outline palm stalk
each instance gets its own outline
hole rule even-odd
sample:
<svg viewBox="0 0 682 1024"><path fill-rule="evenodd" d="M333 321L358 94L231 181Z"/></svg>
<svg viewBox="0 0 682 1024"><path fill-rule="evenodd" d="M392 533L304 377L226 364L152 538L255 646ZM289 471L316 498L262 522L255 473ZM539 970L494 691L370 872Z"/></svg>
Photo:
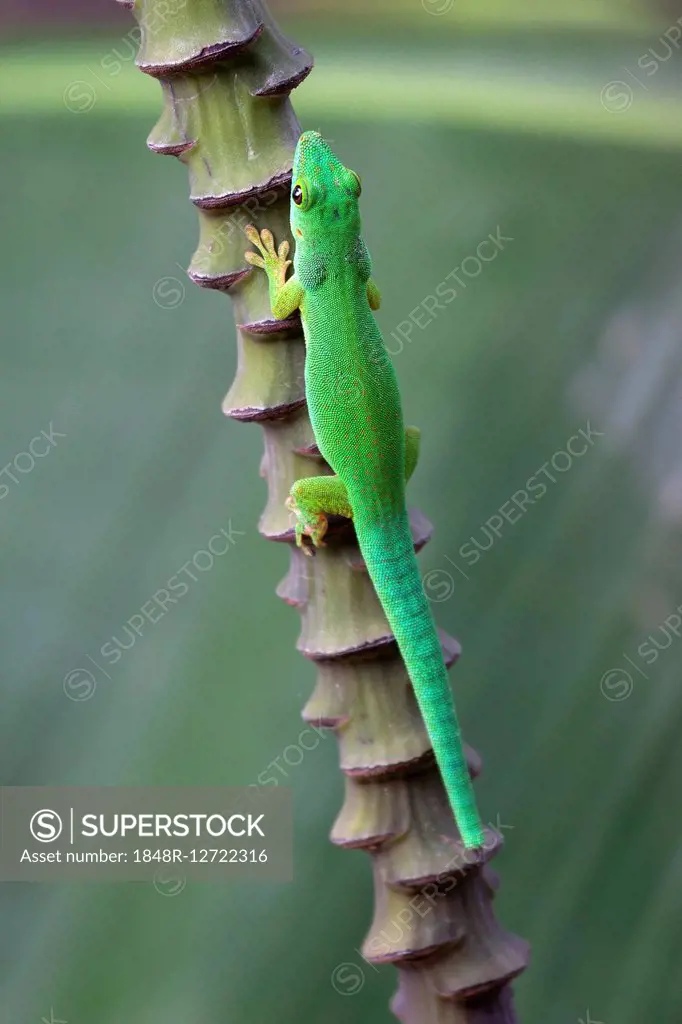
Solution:
<svg viewBox="0 0 682 1024"><path fill-rule="evenodd" d="M261 468L269 494L258 528L267 539L290 545L290 568L277 593L302 614L298 650L319 667L316 688L302 715L308 722L336 730L346 787L345 802L331 833L334 844L368 850L373 860L376 899L373 922L362 951L371 964L395 963L401 982L391 1007L405 1024L512 1024L516 1019L509 982L527 966L527 944L500 929L491 910L495 881L487 863L502 841L490 828L484 857L471 862L460 842L402 661L362 562L349 522L332 523L327 547L309 560L295 547L293 526L284 502L296 478L331 472L317 450L305 406L303 373L305 352L300 320L274 321L270 312L266 278L245 264L243 227L250 222L271 229L278 240L289 236L288 215L292 157L300 129L288 96L313 67L310 55L283 37L260 0L118 0L133 10L142 31L137 67L160 81L164 110L147 143L153 151L178 157L188 167L191 199L198 211L200 241L187 273L197 284L229 294L237 323L238 371L222 408L232 419L261 422L266 446ZM428 541L432 527L418 511L410 516L417 550ZM452 665L460 652L456 640L442 636L445 659ZM479 768L474 752L467 751L473 773Z"/></svg>

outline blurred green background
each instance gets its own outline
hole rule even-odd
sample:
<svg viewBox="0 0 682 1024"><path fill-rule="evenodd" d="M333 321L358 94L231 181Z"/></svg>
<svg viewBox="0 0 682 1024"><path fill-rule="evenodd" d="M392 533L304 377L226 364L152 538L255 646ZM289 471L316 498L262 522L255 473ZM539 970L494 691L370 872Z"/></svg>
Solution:
<svg viewBox="0 0 682 1024"><path fill-rule="evenodd" d="M387 337L492 232L512 239L445 309L393 348L409 420L423 426L423 456L410 493L437 526L422 566L436 573L439 623L462 640L464 655L453 675L466 734L485 759L478 791L485 816L506 826L497 912L504 925L533 942L533 965L515 986L523 1022L631 1024L681 1019L682 996L673 975L682 936L680 665L682 649L669 620L682 601L682 278L682 130L679 117L680 52L660 39L682 13L676 4L558 3L413 3L377 6L370 18L345 5L279 4L287 32L315 53L318 69L293 97L304 127L320 129L363 178L364 227L384 299L379 319ZM183 272L197 241L181 164L152 158L143 144L161 106L157 86L133 69L126 17L93 36L90 22L48 29L37 17L14 26L0 68L3 371L0 386L0 461L14 474L0 503L4 584L1 760L4 785L248 785L278 757L295 800L295 881L289 886L191 884L171 899L147 885L3 885L2 1024L60 1019L72 1024L207 1024L387 1022L395 972L363 965L358 950L373 913L369 859L333 848L326 839L343 797L333 736L287 768L281 753L299 737L315 670L294 652L298 616L273 595L287 564L285 548L262 542L255 527L266 496L258 471L261 431L222 419L219 406L236 369L230 302L191 286ZM128 619L220 529L232 523L236 543L107 673L90 662ZM471 566L459 551L503 505L587 423L600 435L521 517ZM12 468L14 458L49 424L61 437L29 473ZM341 961L358 965L365 982L352 998L336 993L329 979ZM67 699L64 677L82 667L93 672L97 689L88 701ZM650 636L663 648L647 661L637 650ZM641 68L651 46L659 56L654 75ZM121 72L104 71L103 58L117 53Z"/></svg>

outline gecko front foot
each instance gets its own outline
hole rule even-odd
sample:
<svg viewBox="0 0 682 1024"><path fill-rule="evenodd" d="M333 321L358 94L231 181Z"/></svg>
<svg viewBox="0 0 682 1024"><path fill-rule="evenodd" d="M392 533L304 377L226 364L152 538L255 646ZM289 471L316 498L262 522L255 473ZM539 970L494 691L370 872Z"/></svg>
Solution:
<svg viewBox="0 0 682 1024"><path fill-rule="evenodd" d="M272 232L266 228L259 233L255 226L250 224L244 228L245 235L259 252L255 253L249 250L245 254L246 261L252 265L265 270L269 278L280 288L284 286L287 270L292 261L287 258L289 253L289 242L284 239L276 249Z"/></svg>
<svg viewBox="0 0 682 1024"><path fill-rule="evenodd" d="M294 496L290 495L286 500L286 507L290 509L296 517L295 530L296 543L305 555L312 556L317 548L326 546L323 539L328 529L328 519L324 513L307 513L298 505Z"/></svg>

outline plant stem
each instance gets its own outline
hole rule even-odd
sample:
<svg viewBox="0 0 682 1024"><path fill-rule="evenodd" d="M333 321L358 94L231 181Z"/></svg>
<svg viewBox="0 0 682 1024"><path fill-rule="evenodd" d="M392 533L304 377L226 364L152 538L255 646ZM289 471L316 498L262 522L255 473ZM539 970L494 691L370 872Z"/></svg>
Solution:
<svg viewBox="0 0 682 1024"><path fill-rule="evenodd" d="M274 321L269 308L266 278L246 265L243 226L270 227L278 240L289 237L288 214L291 165L299 128L288 95L307 75L313 63L308 54L282 36L260 0L129 0L143 31L137 66L160 81L165 108L147 143L154 152L176 156L188 167L191 199L199 213L200 241L188 271L195 283L230 295L237 324L238 372L222 408L230 418L261 422L266 446L262 469L269 495L259 526L265 538L291 545L290 571L277 592L302 613L298 650L319 666L318 684L304 711L305 720L336 730L346 782L346 799L332 831L333 843L367 850L373 858L376 897L374 922L362 948L368 963L395 963L401 983L392 1007L403 1024L512 1024L515 1019L509 982L527 966L527 944L504 932L495 921L491 904L495 881L487 865L469 865L447 802L405 670L347 522L332 524L328 546L309 560L295 547L293 526L284 502L296 478L330 472L316 448L305 406L303 371L305 354L300 320ZM423 547L432 529L420 512L411 514L416 548ZM453 664L460 650L455 640L443 636L445 658ZM498 850L501 839L491 828L486 861ZM471 769L476 770L476 756L469 750Z"/></svg>

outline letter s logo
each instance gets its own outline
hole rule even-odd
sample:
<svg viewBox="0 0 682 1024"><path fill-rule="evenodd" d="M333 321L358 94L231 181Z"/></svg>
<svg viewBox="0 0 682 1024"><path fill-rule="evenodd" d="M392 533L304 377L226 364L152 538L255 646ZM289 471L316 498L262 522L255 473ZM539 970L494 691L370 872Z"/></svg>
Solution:
<svg viewBox="0 0 682 1024"><path fill-rule="evenodd" d="M57 812L48 809L44 809L35 813L32 817L30 823L30 829L31 833L35 839L41 842L51 842L57 839L62 832L63 824L61 819Z"/></svg>

